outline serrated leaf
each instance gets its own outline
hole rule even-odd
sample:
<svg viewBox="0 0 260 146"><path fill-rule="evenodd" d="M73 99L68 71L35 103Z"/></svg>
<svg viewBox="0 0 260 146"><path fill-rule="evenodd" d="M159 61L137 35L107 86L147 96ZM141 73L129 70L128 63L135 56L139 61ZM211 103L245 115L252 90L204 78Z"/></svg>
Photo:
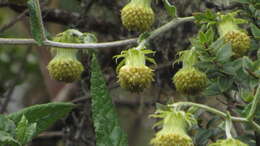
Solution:
<svg viewBox="0 0 260 146"><path fill-rule="evenodd" d="M112 102L112 100L110 96L99 64L97 60L95 55L93 55L91 67L91 89L90 93L92 98L92 116L93 118L96 135L96 145L99 146L126 146L128 145L127 140L127 136L125 132L120 128L119 121L116 112L115 107Z"/></svg>
<svg viewBox="0 0 260 146"><path fill-rule="evenodd" d="M222 77L218 78L218 86L220 90L222 93L228 90L232 87L233 82L234 82L232 78L231 78Z"/></svg>
<svg viewBox="0 0 260 146"><path fill-rule="evenodd" d="M209 139L212 135L213 134L211 130L203 129L199 129L197 133L196 134L193 139L194 139L194 143L199 146L206 146L206 143L207 145Z"/></svg>
<svg viewBox="0 0 260 146"><path fill-rule="evenodd" d="M214 37L215 35L212 27L209 27L209 28L206 33L207 41L210 45L214 40Z"/></svg>
<svg viewBox="0 0 260 146"><path fill-rule="evenodd" d="M177 14L177 9L174 5L170 4L171 3L167 0L163 0L164 6L169 15L174 18L178 17Z"/></svg>
<svg viewBox="0 0 260 146"><path fill-rule="evenodd" d="M0 131L4 131L12 135L13 137L15 134L15 127L16 127L14 122L9 119L3 115L0 115Z"/></svg>
<svg viewBox="0 0 260 146"><path fill-rule="evenodd" d="M219 39L218 39L214 42L211 44L209 48L217 49L222 47L223 45L224 43L225 45L224 40L225 39L221 38Z"/></svg>
<svg viewBox="0 0 260 146"><path fill-rule="evenodd" d="M54 103L42 104L36 105L29 107L26 108L14 113L11 113L11 114L7 116L16 123L16 126L19 123L22 118L23 115L28 118L29 124L36 123L37 125L37 129L35 135L37 135L48 128L50 126L56 122L59 119L66 116L74 107L75 105L71 103L59 102L52 102Z"/></svg>
<svg viewBox="0 0 260 146"><path fill-rule="evenodd" d="M29 122L25 116L23 116L21 120L18 124L16 130L16 140L18 140L22 145L28 143L32 139L36 132L37 128L36 125L37 127L36 123L30 124L29 123Z"/></svg>
<svg viewBox="0 0 260 146"><path fill-rule="evenodd" d="M203 91L203 95L206 96L213 96L221 94L221 92L218 86L218 83L212 83Z"/></svg>
<svg viewBox="0 0 260 146"><path fill-rule="evenodd" d="M207 42L207 37L205 33L201 32L199 32L199 39L202 44L203 42L203 44Z"/></svg>
<svg viewBox="0 0 260 146"><path fill-rule="evenodd" d="M220 62L225 62L229 61L231 57L233 54L231 45L229 43L227 44L226 44L218 49L216 55L217 60Z"/></svg>
<svg viewBox="0 0 260 146"><path fill-rule="evenodd" d="M0 131L0 146L22 146L19 142L12 137L13 136L8 133L4 131Z"/></svg>
<svg viewBox="0 0 260 146"><path fill-rule="evenodd" d="M260 39L260 28L259 28L255 25L253 23L249 26L251 27L251 31L254 36L256 39Z"/></svg>
<svg viewBox="0 0 260 146"><path fill-rule="evenodd" d="M254 63L249 57L245 56L243 58L243 63L242 61L243 69L246 71L244 72L248 72L245 70L249 69L250 70L254 70Z"/></svg>
<svg viewBox="0 0 260 146"><path fill-rule="evenodd" d="M30 22L30 26L32 35L35 40L38 44L38 45L42 45L44 40L43 34L46 32L43 30L42 31L41 17L41 12L38 10L40 10L39 6L38 2L39 4L38 0L29 0L27 3L29 11L30 18L29 16Z"/></svg>

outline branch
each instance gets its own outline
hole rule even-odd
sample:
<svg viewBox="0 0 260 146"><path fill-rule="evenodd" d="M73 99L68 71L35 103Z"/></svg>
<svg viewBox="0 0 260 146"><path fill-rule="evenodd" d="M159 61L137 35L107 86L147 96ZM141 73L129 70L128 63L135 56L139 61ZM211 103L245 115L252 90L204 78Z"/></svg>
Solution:
<svg viewBox="0 0 260 146"><path fill-rule="evenodd" d="M45 40L43 43L44 46L58 47L63 48L73 48L78 49L91 48L95 49L100 48L106 48L117 47L131 44L135 44L137 43L137 39L135 38L131 39L110 42L98 43L91 43L81 44L67 43L53 42L55 41ZM185 17L183 18L179 18L175 19L164 25L158 28L151 32L151 34L144 42L143 40L142 44L148 43L147 42L163 33L179 24L190 21L194 21L194 17ZM0 44L11 45L35 45L36 43L37 42L32 39L24 39L6 38L0 38Z"/></svg>
<svg viewBox="0 0 260 146"><path fill-rule="evenodd" d="M80 44L70 43L64 43L56 42L48 40L44 41L43 44L45 46L57 47L64 48L73 48L77 49L92 48L94 49L99 48L104 48L117 47L126 45L133 44L137 42L137 39L133 38L134 39L130 39L124 40L111 42L95 43ZM36 41L32 39L22 39L4 38L0 38L0 44L11 45L37 45Z"/></svg>
<svg viewBox="0 0 260 146"><path fill-rule="evenodd" d="M188 106L192 106L196 107L201 108L215 114L220 116L221 117L226 119L228 116L227 114L216 109L208 106L206 105L199 104L190 102L179 102L175 103L171 105L170 106L170 107L185 106L185 105ZM250 122L248 119L239 117L234 117L232 116L230 117L232 121L238 122L242 122L250 124L255 130L256 131L260 132L260 126L255 122L251 120Z"/></svg>
<svg viewBox="0 0 260 146"><path fill-rule="evenodd" d="M176 18L167 23L151 32L149 37L142 41L138 47L137 49L141 49L142 48L150 41L156 37L164 33L182 23L183 23L191 21L193 21L196 19L192 16L189 17L177 18Z"/></svg>

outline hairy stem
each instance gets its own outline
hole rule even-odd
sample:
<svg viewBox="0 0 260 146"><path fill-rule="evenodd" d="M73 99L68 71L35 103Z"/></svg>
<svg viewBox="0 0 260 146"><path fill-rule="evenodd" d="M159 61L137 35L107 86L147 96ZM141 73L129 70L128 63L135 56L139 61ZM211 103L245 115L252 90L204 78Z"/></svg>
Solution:
<svg viewBox="0 0 260 146"><path fill-rule="evenodd" d="M216 109L208 106L206 105L199 104L190 102L179 102L175 103L171 105L170 106L170 107L183 106L192 106L196 107L201 108L217 115L218 115L223 118L225 119L229 116L227 114ZM250 122L248 119L240 117L235 117L231 116L230 119L233 121L238 122L242 122L250 124L255 130L255 131L260 132L260 126L255 122L251 120Z"/></svg>
<svg viewBox="0 0 260 146"><path fill-rule="evenodd" d="M82 44L68 43L64 43L56 42L48 40L43 41L43 45L46 46L56 47L65 48L73 48L78 49L91 48L95 49L100 48L106 48L117 47L132 44L138 43L136 38L132 38L132 39L123 40L119 41L108 42L100 43L88 43ZM182 17L184 18L179 18L173 19L173 20L158 28L151 32L150 36L144 41L143 40L139 46L142 44L143 46L148 42L154 38L164 33L180 24L185 23L183 22L193 21L194 19L194 17ZM5 38L0 38L0 44L3 45L3 44L8 45L35 45L38 43L32 39L25 39Z"/></svg>

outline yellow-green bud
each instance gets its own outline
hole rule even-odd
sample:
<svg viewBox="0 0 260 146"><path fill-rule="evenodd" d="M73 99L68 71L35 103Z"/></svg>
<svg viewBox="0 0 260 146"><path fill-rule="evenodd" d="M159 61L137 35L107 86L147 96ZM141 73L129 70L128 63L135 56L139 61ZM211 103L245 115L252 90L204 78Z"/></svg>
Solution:
<svg viewBox="0 0 260 146"><path fill-rule="evenodd" d="M127 89L132 92L140 92L144 89L150 87L151 83L153 80L153 74L154 76L153 70L146 66L140 67L139 67L124 66L120 68L118 76L120 85L123 88Z"/></svg>
<svg viewBox="0 0 260 146"><path fill-rule="evenodd" d="M163 111L159 117L163 116L162 127L162 128L151 141L151 144L154 146L194 146L192 140L187 133L188 128L192 126L196 121L191 114L188 114L182 111ZM157 115L153 116L156 117L156 116Z"/></svg>
<svg viewBox="0 0 260 146"><path fill-rule="evenodd" d="M172 79L178 92L179 92L186 95L194 95L198 94L205 89L205 88L207 84L207 79L208 81L206 74L193 67L184 67L175 74Z"/></svg>
<svg viewBox="0 0 260 146"><path fill-rule="evenodd" d="M220 15L220 19L218 25L218 30L220 37L223 37L225 42L228 43L230 43L232 47L232 51L234 52L234 57L240 57L246 55L250 47L251 43L250 37L248 35L245 30L240 29L238 25L238 24L243 23L245 23L245 20L241 19L235 18L236 13L231 13L224 15Z"/></svg>
<svg viewBox="0 0 260 146"><path fill-rule="evenodd" d="M59 81L68 82L72 82L77 80L80 79L81 73L83 72L84 68L82 64L78 61L76 56L78 51L77 49L69 48L60 48L54 47L56 48L52 48L52 49L56 54L54 58L50 61L47 67L48 70L51 77L52 78ZM76 30L74 30L70 29L66 31L57 35L54 39L54 41L58 42L73 43L78 43L82 42L79 40L79 36L82 33Z"/></svg>
<svg viewBox="0 0 260 146"><path fill-rule="evenodd" d="M69 55L74 55L72 54L68 55L70 56L60 55L63 54L59 52L59 55L50 61L47 67L48 70L51 77L56 80L59 81L68 82L72 82L80 79L81 73L82 73L84 69L83 66L75 57ZM63 50L66 51L62 53L64 53L67 51L71 51L69 50Z"/></svg>
<svg viewBox="0 0 260 146"><path fill-rule="evenodd" d="M241 31L231 31L227 33L224 35L224 39L226 43L227 42L231 44L233 52L234 52L235 56L236 57L240 57L246 54L248 50L250 47L250 40L249 36L245 33Z"/></svg>
<svg viewBox="0 0 260 146"><path fill-rule="evenodd" d="M228 138L230 139L220 140L219 140L215 143L210 144L209 146L248 146L248 145L244 143L239 140L237 140L232 138Z"/></svg>
<svg viewBox="0 0 260 146"><path fill-rule="evenodd" d="M121 19L123 24L128 30L139 31L141 32L146 31L150 29L152 24L153 24L155 19L155 15L151 7L151 0L131 0L121 11Z"/></svg>
<svg viewBox="0 0 260 146"><path fill-rule="evenodd" d="M154 59L145 56L145 54L154 53L153 51L149 50L138 50L134 48L131 49L124 51L122 51L120 55L114 57L119 58L123 57L124 58L117 68L118 69L118 76L119 82L121 87L130 91L131 92L141 92L146 88L150 87L151 83L154 79L153 78L154 74L152 69L145 65L147 59L149 58L149 62L150 61Z"/></svg>

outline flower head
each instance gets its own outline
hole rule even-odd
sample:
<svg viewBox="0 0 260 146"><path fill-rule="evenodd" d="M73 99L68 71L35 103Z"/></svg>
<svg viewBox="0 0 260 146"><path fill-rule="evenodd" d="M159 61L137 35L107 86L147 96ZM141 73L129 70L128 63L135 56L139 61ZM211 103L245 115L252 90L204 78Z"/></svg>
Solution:
<svg viewBox="0 0 260 146"><path fill-rule="evenodd" d="M218 31L221 38L222 37L226 43L230 43L232 47L232 49L234 53L234 57L240 57L245 55L249 49L251 43L250 38L246 32L246 31L241 29L237 24L246 23L246 21L242 19L236 18L235 17L237 14L237 12L232 12L234 13L230 13L223 15L219 15L218 27Z"/></svg>
<svg viewBox="0 0 260 146"><path fill-rule="evenodd" d="M151 7L151 0L131 0L121 11L121 19L123 24L128 30L141 31L141 32L149 30L151 26L154 22L155 16L153 11Z"/></svg>
<svg viewBox="0 0 260 146"><path fill-rule="evenodd" d="M81 73L82 73L84 69L82 64L78 61L76 56L77 54L77 50L72 48L61 48L56 47L52 48L52 51L55 52L55 56L49 63L47 67L48 70L51 77L56 80L66 82L72 82L77 80L80 79ZM60 42L71 43L79 43L81 42L78 36L82 34L79 31L70 29L66 31L57 35L54 39L54 41Z"/></svg>
<svg viewBox="0 0 260 146"><path fill-rule="evenodd" d="M182 111L173 110L165 111L160 111L159 109L153 117L161 118L163 119L156 124L157 125L162 125L162 128L151 141L152 146L193 146L193 144L192 140L187 133L187 131L192 125L196 123L196 121L193 116L189 113L186 113Z"/></svg>
<svg viewBox="0 0 260 146"><path fill-rule="evenodd" d="M146 61L146 60L150 61L154 63L156 62L153 59L146 56L145 55L147 54L154 53L153 51L144 49L140 50L138 50L134 48L124 51L122 51L120 55L115 56L115 58L124 58L117 67L118 76L119 82L121 87L126 89L132 92L139 92L143 91L143 89L147 88L152 84L150 83L154 80L153 77L154 74L152 69L145 65Z"/></svg>
<svg viewBox="0 0 260 146"><path fill-rule="evenodd" d="M210 144L209 146L248 146L248 145L244 143L239 140L231 138L227 139L221 140L219 140L215 143Z"/></svg>

